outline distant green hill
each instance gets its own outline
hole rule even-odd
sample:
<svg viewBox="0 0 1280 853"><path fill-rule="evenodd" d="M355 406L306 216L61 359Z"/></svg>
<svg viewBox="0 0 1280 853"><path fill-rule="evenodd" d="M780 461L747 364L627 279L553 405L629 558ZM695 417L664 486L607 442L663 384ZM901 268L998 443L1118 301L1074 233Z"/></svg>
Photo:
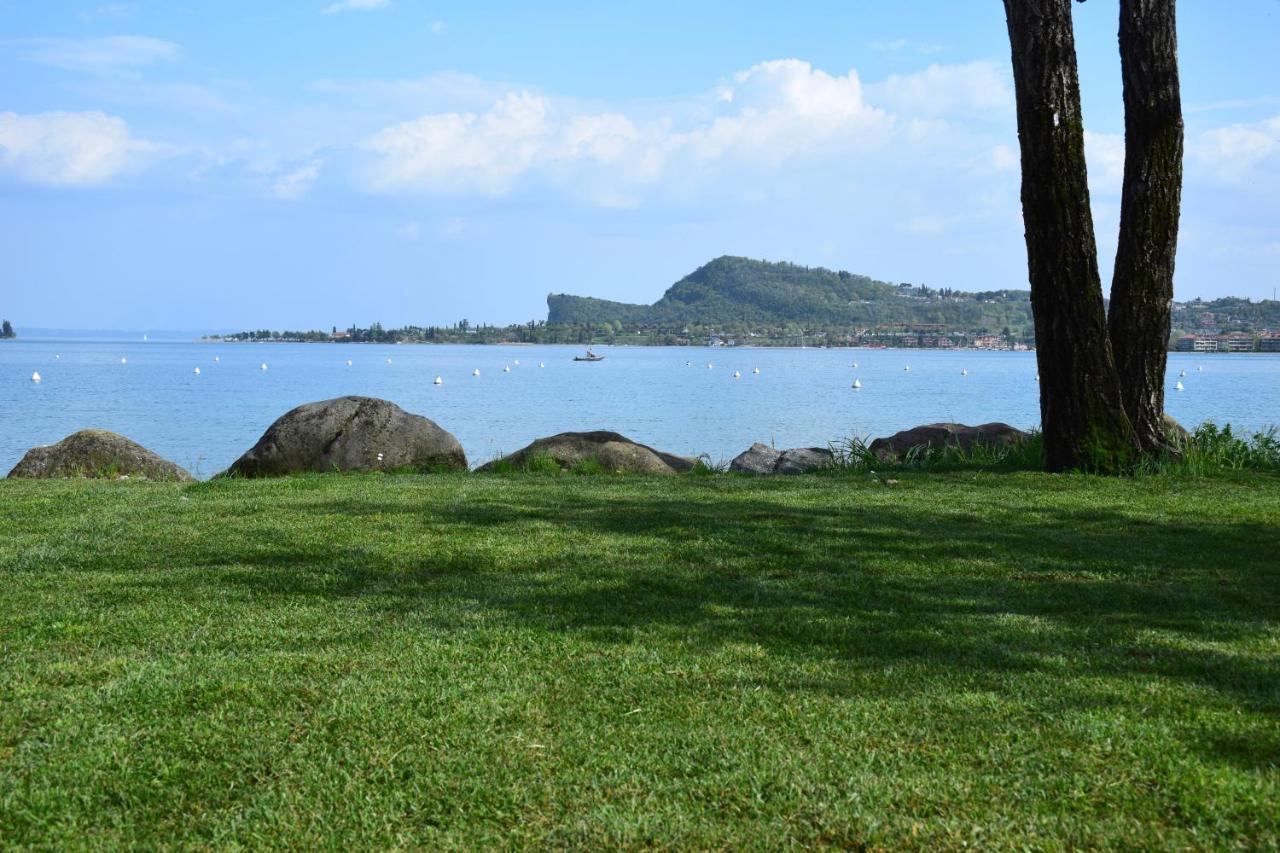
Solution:
<svg viewBox="0 0 1280 853"><path fill-rule="evenodd" d="M1009 327L1016 332L1030 331L1032 323L1028 291L1005 290L971 293L884 282L842 271L726 256L714 260L672 285L654 305L636 305L580 296L550 294L548 324L576 324L594 326L616 322L628 327L679 328L685 326L714 327L727 329L795 325L818 327L911 323L940 324L969 329Z"/></svg>

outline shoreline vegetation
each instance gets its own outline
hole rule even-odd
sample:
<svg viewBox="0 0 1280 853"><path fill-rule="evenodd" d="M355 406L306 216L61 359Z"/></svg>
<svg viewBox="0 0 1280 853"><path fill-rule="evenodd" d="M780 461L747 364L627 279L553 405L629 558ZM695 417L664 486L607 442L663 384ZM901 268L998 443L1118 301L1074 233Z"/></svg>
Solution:
<svg viewBox="0 0 1280 853"><path fill-rule="evenodd" d="M1036 346L1028 290L968 292L903 282L894 284L843 271L727 256L713 260L670 287L654 305L636 305L589 297L549 293L547 320L496 326L461 320L456 324L386 328L380 323L325 330L257 330L210 336L206 340L265 342L533 344L679 346L840 347L940 349L1027 350ZM1190 351L1280 351L1280 301L1228 298L1173 303L1169 348Z"/></svg>

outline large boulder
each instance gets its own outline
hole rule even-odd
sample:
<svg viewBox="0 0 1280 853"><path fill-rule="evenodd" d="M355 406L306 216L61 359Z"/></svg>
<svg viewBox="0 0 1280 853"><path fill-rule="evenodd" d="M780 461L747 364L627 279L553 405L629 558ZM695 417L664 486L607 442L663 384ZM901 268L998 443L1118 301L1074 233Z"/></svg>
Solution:
<svg viewBox="0 0 1280 853"><path fill-rule="evenodd" d="M775 473L782 474L795 474L806 473L832 466L835 460L833 452L828 448L794 448L783 451L775 469Z"/></svg>
<svg viewBox="0 0 1280 853"><path fill-rule="evenodd" d="M729 470L733 472L760 475L773 474L782 454L782 452L761 443L756 443L731 461Z"/></svg>
<svg viewBox="0 0 1280 853"><path fill-rule="evenodd" d="M536 459L548 458L562 469L571 469L593 460L606 471L613 473L673 474L688 472L696 466L698 460L664 452L633 441L617 433L608 431L568 432L540 439L508 456L482 466L479 470L486 471L508 467L523 468Z"/></svg>
<svg viewBox="0 0 1280 853"><path fill-rule="evenodd" d="M730 462L730 471L735 472L761 475L776 474L800 474L829 467L834 464L834 453L828 448L796 448L780 451L762 444L757 443Z"/></svg>
<svg viewBox="0 0 1280 853"><path fill-rule="evenodd" d="M54 445L37 447L27 452L9 474L9 478L50 479L55 478L141 479L188 482L194 479L187 471L122 435L101 429L87 429L76 432Z"/></svg>
<svg viewBox="0 0 1280 853"><path fill-rule="evenodd" d="M455 437L427 418L409 413L389 401L361 396L347 396L325 401L305 404L288 412L273 423L255 445L232 464L222 476L276 476L304 472L413 470L418 471L467 470L467 461L463 449Z"/></svg>
<svg viewBox="0 0 1280 853"><path fill-rule="evenodd" d="M874 440L869 447L870 452L880 459L903 459L915 448L940 449L946 447L957 447L968 450L979 444L998 446L1027 439L1029 434L1004 423L994 422L975 426L952 423L938 423L920 426L898 432L891 436Z"/></svg>

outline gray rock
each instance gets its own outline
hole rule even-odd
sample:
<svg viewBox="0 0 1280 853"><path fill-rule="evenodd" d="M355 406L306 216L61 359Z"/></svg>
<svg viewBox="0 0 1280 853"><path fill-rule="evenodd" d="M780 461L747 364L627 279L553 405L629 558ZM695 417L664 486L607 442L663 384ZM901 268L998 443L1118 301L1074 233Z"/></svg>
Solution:
<svg viewBox="0 0 1280 853"><path fill-rule="evenodd" d="M229 467L221 476L276 476L302 472L414 470L418 471L467 470L467 461L463 449L455 437L427 418L407 412L389 401L361 396L348 396L299 406L277 419L254 446Z"/></svg>
<svg viewBox="0 0 1280 853"><path fill-rule="evenodd" d="M868 449L879 459L905 458L914 448L920 447L933 449L954 446L967 450L978 444L984 444L996 446L1026 439L1029 434L1004 423L995 422L974 426L952 423L938 423L920 426L899 432L891 436L874 440Z"/></svg>
<svg viewBox="0 0 1280 853"><path fill-rule="evenodd" d="M688 472L696 466L697 460L664 452L633 441L617 433L608 431L568 432L539 439L512 454L480 467L481 472L509 466L521 469L536 458L549 458L562 469L571 469L589 460L596 460L607 472L620 473L674 474Z"/></svg>
<svg viewBox="0 0 1280 853"><path fill-rule="evenodd" d="M731 461L729 471L734 472L761 475L772 474L782 456L782 452L760 443L756 443Z"/></svg>
<svg viewBox="0 0 1280 853"><path fill-rule="evenodd" d="M139 479L190 482L194 479L187 471L124 436L102 429L87 429L76 432L54 445L38 447L28 451L8 475L9 478L50 479L54 478Z"/></svg>
<svg viewBox="0 0 1280 853"><path fill-rule="evenodd" d="M834 464L834 454L829 448L796 448L783 451L775 467L775 474L801 474L829 467Z"/></svg>
<svg viewBox="0 0 1280 853"><path fill-rule="evenodd" d="M823 448L796 448L780 451L762 444L757 443L730 462L730 471L759 475L784 474L800 474L828 467L834 463L834 455L831 450Z"/></svg>

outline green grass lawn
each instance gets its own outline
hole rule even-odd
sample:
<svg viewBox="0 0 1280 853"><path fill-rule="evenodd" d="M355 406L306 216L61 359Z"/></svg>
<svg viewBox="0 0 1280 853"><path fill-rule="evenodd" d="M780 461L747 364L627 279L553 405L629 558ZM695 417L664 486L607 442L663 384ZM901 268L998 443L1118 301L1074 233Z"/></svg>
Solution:
<svg viewBox="0 0 1280 853"><path fill-rule="evenodd" d="M864 475L755 480L733 477L339 476L194 484L0 481L0 846L503 846L775 848L788 846L1051 847L1274 847L1280 843L1280 476L1239 474L1209 479L905 472L894 487Z"/></svg>

